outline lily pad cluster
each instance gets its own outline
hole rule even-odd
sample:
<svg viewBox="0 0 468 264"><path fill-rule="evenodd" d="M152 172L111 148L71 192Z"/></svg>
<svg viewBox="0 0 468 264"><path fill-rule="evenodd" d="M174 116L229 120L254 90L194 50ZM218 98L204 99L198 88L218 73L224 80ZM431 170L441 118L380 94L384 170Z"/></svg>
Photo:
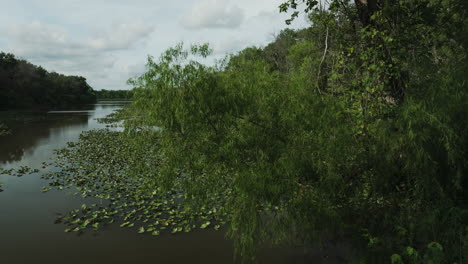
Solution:
<svg viewBox="0 0 468 264"><path fill-rule="evenodd" d="M35 168L32 168L28 166L21 166L18 168L14 168L6 169L0 168L0 175L7 175L19 177L26 175L28 175L40 172L40 170Z"/></svg>
<svg viewBox="0 0 468 264"><path fill-rule="evenodd" d="M41 172L40 171L40 170L36 168L32 168L28 166L21 166L18 168L14 168L6 169L0 168L0 175L6 175L10 176L21 177L25 175L29 175L37 173ZM0 192L1 192L5 191L2 189L2 182L0 182ZM43 168L44 168L48 165L44 165ZM46 164L45 162L42 164Z"/></svg>
<svg viewBox="0 0 468 264"><path fill-rule="evenodd" d="M121 109L119 109L101 118L97 118L97 121L100 123L112 126L113 127L115 127L119 125L125 117L124 116L124 111Z"/></svg>
<svg viewBox="0 0 468 264"><path fill-rule="evenodd" d="M151 181L151 176L147 173L157 173L157 169L149 170L138 169L144 164L153 168L157 168L160 153L154 152L151 147L145 152L126 141L124 133L103 129L83 132L80 137L78 142L69 142L67 147L56 151L56 158L54 165L57 169L41 176L49 181L49 186L42 188L43 193L53 189L69 189L74 194L89 198L93 203L85 204L57 219L67 225L65 232L83 232L87 230L97 230L104 225L116 224L124 228L136 228L138 233L149 233L153 235L158 235L162 232L176 233L181 232L187 232L199 228L203 229L210 228L219 229L225 222L225 211L223 207L223 200L226 195L222 193L212 195L204 204L188 203L187 195L176 185L170 190L163 190Z"/></svg>
<svg viewBox="0 0 468 264"><path fill-rule="evenodd" d="M11 130L5 125L6 124L0 123L0 136L7 135L11 134Z"/></svg>

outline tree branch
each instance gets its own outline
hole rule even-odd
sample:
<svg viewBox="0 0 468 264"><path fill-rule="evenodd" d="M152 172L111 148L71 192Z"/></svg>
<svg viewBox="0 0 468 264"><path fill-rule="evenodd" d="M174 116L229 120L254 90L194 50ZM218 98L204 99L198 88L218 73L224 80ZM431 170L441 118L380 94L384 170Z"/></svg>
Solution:
<svg viewBox="0 0 468 264"><path fill-rule="evenodd" d="M323 55L320 63L318 68L317 79L317 89L320 94L321 94L321 91L319 85L319 80L321 72L322 65L326 56L326 55L328 48L328 38L329 32L328 27L327 25L326 30L325 47Z"/></svg>

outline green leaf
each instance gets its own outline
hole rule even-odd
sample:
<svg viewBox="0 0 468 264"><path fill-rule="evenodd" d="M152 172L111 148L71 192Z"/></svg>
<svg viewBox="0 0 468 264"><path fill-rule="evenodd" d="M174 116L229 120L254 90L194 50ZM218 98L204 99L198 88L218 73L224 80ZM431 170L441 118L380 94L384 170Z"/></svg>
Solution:
<svg viewBox="0 0 468 264"><path fill-rule="evenodd" d="M210 225L211 223L212 222L208 221L204 223L199 227L203 229L204 229Z"/></svg>
<svg viewBox="0 0 468 264"><path fill-rule="evenodd" d="M41 192L42 192L44 193L49 191L53 188L49 187L43 187L41 190Z"/></svg>
<svg viewBox="0 0 468 264"><path fill-rule="evenodd" d="M400 255L396 254L393 254L391 257L391 264L404 264L404 263Z"/></svg>

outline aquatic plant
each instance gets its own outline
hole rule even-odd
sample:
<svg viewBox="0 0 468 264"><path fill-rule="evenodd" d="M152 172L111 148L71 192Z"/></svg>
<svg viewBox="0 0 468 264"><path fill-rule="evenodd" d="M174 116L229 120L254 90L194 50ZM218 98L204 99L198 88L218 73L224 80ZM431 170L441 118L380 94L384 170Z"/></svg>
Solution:
<svg viewBox="0 0 468 264"><path fill-rule="evenodd" d="M164 231L173 233L182 232L188 232L196 228L204 229L210 227L216 230L225 224L225 213L221 202L227 194L222 193L214 194L210 197L208 203L201 205L194 204L190 207L184 206L186 195L176 186L169 191L164 191L147 183L148 175L131 172L130 168L141 166L141 162L155 168L160 161L159 154L151 149L142 153L127 142L123 133L104 129L82 132L78 142L69 142L67 147L56 151L57 159L53 164L56 168L55 172L48 173L42 176L50 182L42 191L46 192L52 189L65 190L70 190L76 195L91 198L93 203L86 204L60 217L60 222L64 222L68 227L64 232L83 232L91 229L96 230L103 225L114 223L127 228L136 227L138 233L149 233L153 235L157 235ZM157 173L157 169L153 169L151 173ZM149 172L141 170L143 174Z"/></svg>
<svg viewBox="0 0 468 264"><path fill-rule="evenodd" d="M5 124L1 123L0 124L0 136L11 134L11 131Z"/></svg>

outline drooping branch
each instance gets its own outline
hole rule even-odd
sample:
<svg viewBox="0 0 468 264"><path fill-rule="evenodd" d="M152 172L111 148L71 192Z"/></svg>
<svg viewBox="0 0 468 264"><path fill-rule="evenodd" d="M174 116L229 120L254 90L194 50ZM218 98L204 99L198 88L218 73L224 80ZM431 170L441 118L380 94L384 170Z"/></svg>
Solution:
<svg viewBox="0 0 468 264"><path fill-rule="evenodd" d="M319 80L321 72L322 65L325 59L328 49L328 37L329 33L328 26L326 28L325 45L324 52L320 63L318 68L317 77L317 89L320 94L321 94L321 91L319 85Z"/></svg>

